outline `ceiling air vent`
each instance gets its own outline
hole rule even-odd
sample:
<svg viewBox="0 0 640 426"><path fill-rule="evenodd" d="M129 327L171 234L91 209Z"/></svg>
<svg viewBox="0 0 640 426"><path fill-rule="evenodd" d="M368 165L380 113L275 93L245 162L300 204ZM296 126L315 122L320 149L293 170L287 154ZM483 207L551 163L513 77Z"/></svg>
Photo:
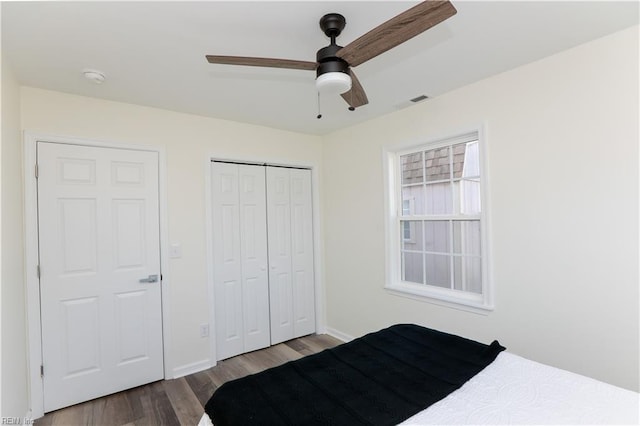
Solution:
<svg viewBox="0 0 640 426"><path fill-rule="evenodd" d="M395 106L396 109L403 109L412 106L417 103L421 102L427 99L429 99L429 96L425 95L420 95L416 97L415 98L404 101L401 103Z"/></svg>
<svg viewBox="0 0 640 426"><path fill-rule="evenodd" d="M409 100L414 103L420 102L429 98L425 95L421 95L412 99Z"/></svg>

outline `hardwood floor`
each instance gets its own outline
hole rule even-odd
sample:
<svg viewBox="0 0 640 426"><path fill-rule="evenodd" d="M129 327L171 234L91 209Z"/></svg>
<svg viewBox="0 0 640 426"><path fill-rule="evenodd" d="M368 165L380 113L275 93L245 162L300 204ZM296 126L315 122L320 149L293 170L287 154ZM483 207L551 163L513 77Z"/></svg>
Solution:
<svg viewBox="0 0 640 426"><path fill-rule="evenodd" d="M312 335L282 343L262 350L241 355L221 361L213 368L177 379L160 381L52 412L37 420L35 426L55 426L95 425L116 426L197 425L204 412L204 406L216 388L227 381L253 373L338 345L341 341L327 335Z"/></svg>

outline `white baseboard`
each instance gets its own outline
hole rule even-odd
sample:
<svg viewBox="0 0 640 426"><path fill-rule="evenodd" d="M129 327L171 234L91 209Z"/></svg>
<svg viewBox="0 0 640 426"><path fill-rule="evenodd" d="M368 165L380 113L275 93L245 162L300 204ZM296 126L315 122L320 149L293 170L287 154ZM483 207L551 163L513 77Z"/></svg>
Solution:
<svg viewBox="0 0 640 426"><path fill-rule="evenodd" d="M173 368L173 379L179 378L188 375L196 373L210 368L215 366L215 361L213 364L210 359L203 360L181 366Z"/></svg>
<svg viewBox="0 0 640 426"><path fill-rule="evenodd" d="M343 341L344 342L348 342L355 339L354 338L353 336L352 336L335 329L328 327L326 329L326 333L331 336Z"/></svg>

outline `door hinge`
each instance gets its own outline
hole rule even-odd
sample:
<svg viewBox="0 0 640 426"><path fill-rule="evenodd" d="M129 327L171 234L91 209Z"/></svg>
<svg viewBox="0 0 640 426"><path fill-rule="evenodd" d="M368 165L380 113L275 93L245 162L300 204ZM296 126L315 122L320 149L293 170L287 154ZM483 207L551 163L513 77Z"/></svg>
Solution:
<svg viewBox="0 0 640 426"><path fill-rule="evenodd" d="M44 375L44 367L45 366L41 365L40 370L41 377L45 376Z"/></svg>
<svg viewBox="0 0 640 426"><path fill-rule="evenodd" d="M37 178L38 180L39 174L38 164L35 164L34 171L36 180Z"/></svg>
<svg viewBox="0 0 640 426"><path fill-rule="evenodd" d="M38 280L40 277L41 279L41 271L40 264L39 266L38 264L36 270Z"/></svg>

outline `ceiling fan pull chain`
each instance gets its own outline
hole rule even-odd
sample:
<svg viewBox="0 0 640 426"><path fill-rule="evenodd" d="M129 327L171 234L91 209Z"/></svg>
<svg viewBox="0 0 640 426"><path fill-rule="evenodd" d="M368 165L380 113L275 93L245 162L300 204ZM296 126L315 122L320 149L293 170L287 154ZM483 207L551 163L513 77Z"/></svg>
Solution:
<svg viewBox="0 0 640 426"><path fill-rule="evenodd" d="M320 105L320 92L318 92L317 95L317 102L318 112L317 119L321 119L322 117Z"/></svg>

